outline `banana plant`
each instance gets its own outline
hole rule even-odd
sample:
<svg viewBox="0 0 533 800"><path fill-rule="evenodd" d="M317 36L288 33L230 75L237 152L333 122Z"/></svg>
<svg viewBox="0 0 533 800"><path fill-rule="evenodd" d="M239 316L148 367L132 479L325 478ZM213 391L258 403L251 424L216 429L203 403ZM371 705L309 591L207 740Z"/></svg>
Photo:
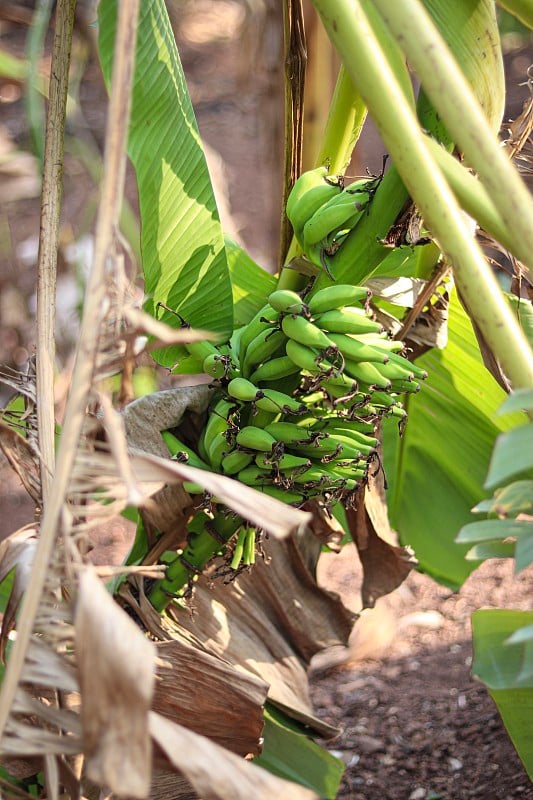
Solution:
<svg viewBox="0 0 533 800"><path fill-rule="evenodd" d="M314 5L342 63L317 164L297 178L288 195L285 212L295 234L279 274L271 277L238 246L224 236L186 83L163 0L140 3L136 39L128 151L137 176L142 226L141 248L148 314L183 333L154 353L157 362L176 373L208 376L210 387L196 393L194 410L204 417L191 437L180 420L144 420L174 464L138 457L120 460L129 503L135 496L129 471L156 476L160 485L179 478L181 539L177 547L172 530L150 531L153 520L145 509L127 568L147 570L150 578L142 587L113 583L117 595L148 628L165 639L165 626L175 625L181 641L191 642L183 606L196 586L201 619L229 629L228 612L200 577L216 556L222 573L242 592L257 615L262 605L253 593L272 580L254 562L262 549L261 516L273 498L286 504L294 542L307 534L297 521L340 519L363 501L365 488L385 467L389 488L389 511L402 543L413 545L421 567L448 585L458 586L471 569L454 537L483 492L483 480L495 435L525 421L522 415L496 418L503 392L484 365L478 341L492 354L514 391L533 384L533 353L474 236L478 224L520 260L526 277L532 265L531 198L497 140L505 93L494 0L314 0ZM304 725L321 728L298 695L280 680L269 697L303 724L292 731L286 715L268 711L263 765L310 788L290 796L335 796L342 769L326 755L321 755L322 775L304 776L282 759L286 741L300 754ZM349 181L344 175L367 111L380 132L393 162L383 174ZM406 339L420 311L431 319L436 287L447 277L448 343L431 349L414 362L415 339ZM150 711L150 734L172 763L187 774L199 795L213 790L176 756L182 743L212 751ZM99 50L105 81L112 87L118 8L117 0L101 0L99 7ZM398 277L422 290L410 307L368 288ZM305 560L315 565L320 547L307 536L305 558L286 547L273 548L291 577ZM89 577L80 581L80 629L97 641L87 598L99 595ZM255 713L265 703L267 676L258 664L239 697L253 692ZM155 649L131 630L127 633L143 653L147 687L154 678ZM0 728L12 718L13 666L0 705ZM82 689L90 695L92 675L79 637ZM147 796L147 742L143 740L143 784L130 789L132 796ZM290 653L298 664L320 647L315 639ZM99 769L89 762L104 784L119 785L113 769ZM528 22L530 4L505 2L506 7ZM53 495L43 521L46 531L61 502ZM261 773L243 770L240 797ZM258 754L257 712L248 752ZM102 500L101 475L96 461L91 476ZM80 503L68 512L85 519L86 504ZM23 637L20 633L13 652L21 663ZM66 670L59 692L73 685ZM98 251L102 276L107 248ZM269 531L276 532L274 512L268 518ZM415 93L410 69L421 85ZM309 573L300 584L310 592ZM147 697L139 698L146 719ZM304 752L318 752L305 740ZM321 596L321 611L332 609ZM201 327L208 335L189 335ZM22 629L29 642L31 624Z"/></svg>

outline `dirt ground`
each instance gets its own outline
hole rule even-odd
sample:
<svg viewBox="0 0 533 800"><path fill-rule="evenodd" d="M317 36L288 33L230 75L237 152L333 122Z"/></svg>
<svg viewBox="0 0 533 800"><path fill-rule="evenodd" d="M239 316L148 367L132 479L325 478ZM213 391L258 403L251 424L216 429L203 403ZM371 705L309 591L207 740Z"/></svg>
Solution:
<svg viewBox="0 0 533 800"><path fill-rule="evenodd" d="M533 798L533 790L485 688L471 679L470 613L480 607L531 608L531 569L514 578L511 563L496 561L485 563L456 595L425 576L414 572L397 592L379 602L376 610L363 613L341 665L318 664L312 676L312 694L319 715L343 729L337 740L324 745L347 763L339 800L438 800ZM279 86L279 35L270 13L259 21L247 18L238 2L197 0L194 16L189 13L192 3L174 4L172 15L201 133L209 148L210 165L216 177L224 222L266 269L276 264L278 217L277 197L281 106L275 87ZM38 176L31 149L20 83L0 79L0 154L7 155L0 177L0 364L20 369L34 349L35 274L36 238L39 227ZM69 136L85 143L84 152L67 145L59 295L58 368L68 385L68 366L77 331L76 308L80 300L70 247L76 241L78 257L89 246L97 194L89 163L92 146L100 151L105 113L105 95L93 53L84 51L80 35L74 53L81 71L80 104L69 120ZM3 463L0 467L0 534L5 535L31 519L31 506ZM321 566L325 581L358 609L356 556L346 549L341 556L328 557ZM0 47L22 57L32 3L9 3L20 15L0 15ZM528 54L516 49L507 58L508 80L516 88L529 64ZM381 153L370 130L359 154L359 161L372 170L381 163ZM115 554L128 546L121 528L107 530L105 544ZM509 117L525 100L525 89L514 88ZM135 184L130 174L127 195L135 209ZM0 387L0 401L10 394ZM79 29L91 32L80 20Z"/></svg>

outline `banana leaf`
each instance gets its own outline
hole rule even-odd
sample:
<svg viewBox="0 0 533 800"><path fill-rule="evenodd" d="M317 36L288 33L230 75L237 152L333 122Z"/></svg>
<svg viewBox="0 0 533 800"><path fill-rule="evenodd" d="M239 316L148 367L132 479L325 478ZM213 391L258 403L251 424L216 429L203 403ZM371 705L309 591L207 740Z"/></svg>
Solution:
<svg viewBox="0 0 533 800"><path fill-rule="evenodd" d="M229 338L233 325L232 293L222 229L205 157L174 37L163 0L148 0L141 4L128 150L137 178L142 228L141 244L147 311L177 328L182 322L171 312L159 313L158 303L163 303L179 314L191 326L212 331L224 339ZM99 49L104 77L109 85L113 52L116 17L116 0L102 0L99 7ZM179 345L159 350L155 358L163 365L171 367L186 353Z"/></svg>
<svg viewBox="0 0 533 800"><path fill-rule="evenodd" d="M404 435L400 438L394 423L388 422L384 431L384 463L389 486L388 495L389 512L393 527L398 531L401 543L413 547L421 568L442 583L456 590L479 563L464 560L469 546L453 542L459 530L472 519L471 510L487 493L484 486L495 440L499 433L525 421L520 415L497 416L497 411L505 396L483 364L472 327L457 297L453 296L450 305L448 346L443 350L433 350L418 360L417 364L425 368L429 375L419 394L408 399L409 420Z"/></svg>

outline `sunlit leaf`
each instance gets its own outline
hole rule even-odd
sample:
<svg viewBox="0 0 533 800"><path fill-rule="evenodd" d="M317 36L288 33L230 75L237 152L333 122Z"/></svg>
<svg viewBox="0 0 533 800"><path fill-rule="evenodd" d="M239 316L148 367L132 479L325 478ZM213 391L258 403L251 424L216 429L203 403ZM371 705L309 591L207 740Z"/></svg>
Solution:
<svg viewBox="0 0 533 800"><path fill-rule="evenodd" d="M192 327L205 328L229 339L233 315L231 290L222 230L204 153L173 34L163 0L150 0L141 4L128 151L136 171L142 226L142 252L148 312L157 316L157 304L162 302L181 315ZM116 0L102 0L99 7L99 45L104 75L109 83L115 30ZM158 352L157 359L166 366L172 366L183 353L183 348L172 346ZM167 312L160 316L176 328L180 325L178 318Z"/></svg>
<svg viewBox="0 0 533 800"><path fill-rule="evenodd" d="M412 546L422 569L445 584L457 588L476 566L464 559L467 547L454 542L457 532L472 519L471 509L484 495L484 483L495 440L500 430L505 430L523 421L521 416L498 417L496 413L505 395L484 366L470 322L454 294L450 304L448 345L443 351L433 350L416 362L427 370L429 375L419 394L409 398L408 405L409 418L403 438L398 438L396 423L390 422L385 426L384 457L389 486L388 499L391 523L399 532L401 543Z"/></svg>
<svg viewBox="0 0 533 800"><path fill-rule="evenodd" d="M225 236L228 265L231 279L234 309L234 327L238 328L246 324L265 303L268 296L275 288L276 284L276 278L267 272L254 262L248 254L233 240L229 236Z"/></svg>

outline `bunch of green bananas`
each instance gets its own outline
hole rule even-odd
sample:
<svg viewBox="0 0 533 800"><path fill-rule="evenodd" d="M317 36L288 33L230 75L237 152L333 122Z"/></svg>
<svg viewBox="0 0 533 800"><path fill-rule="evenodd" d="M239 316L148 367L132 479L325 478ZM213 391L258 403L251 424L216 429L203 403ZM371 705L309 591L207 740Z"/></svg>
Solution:
<svg viewBox="0 0 533 800"><path fill-rule="evenodd" d="M347 236L351 232L363 215L382 177L369 177L358 179L345 188L343 176L329 176L327 167L322 166L315 169L304 172L295 183L287 201L286 212L297 240L305 256L318 267L322 267L329 273L326 257L335 255Z"/></svg>
<svg viewBox="0 0 533 800"><path fill-rule="evenodd" d="M318 291L308 299L291 290L276 290L248 324L234 333L229 343L218 347L206 341L187 345L192 356L201 361L203 371L214 378L215 391L206 424L195 452L167 433L165 439L173 456L196 466L225 474L289 504L300 505L310 499L318 499L327 505L339 500L348 504L356 489L366 481L373 464L379 463L376 424L381 417L394 416L402 420L406 414L398 395L419 390L419 382L427 374L401 356L403 343L390 339L368 311L369 295L367 288L348 285L333 285ZM229 521L218 513L211 524L211 547L214 553L241 524L240 520ZM248 531L231 564L249 563L253 552ZM201 487L185 484L190 493L202 493Z"/></svg>

